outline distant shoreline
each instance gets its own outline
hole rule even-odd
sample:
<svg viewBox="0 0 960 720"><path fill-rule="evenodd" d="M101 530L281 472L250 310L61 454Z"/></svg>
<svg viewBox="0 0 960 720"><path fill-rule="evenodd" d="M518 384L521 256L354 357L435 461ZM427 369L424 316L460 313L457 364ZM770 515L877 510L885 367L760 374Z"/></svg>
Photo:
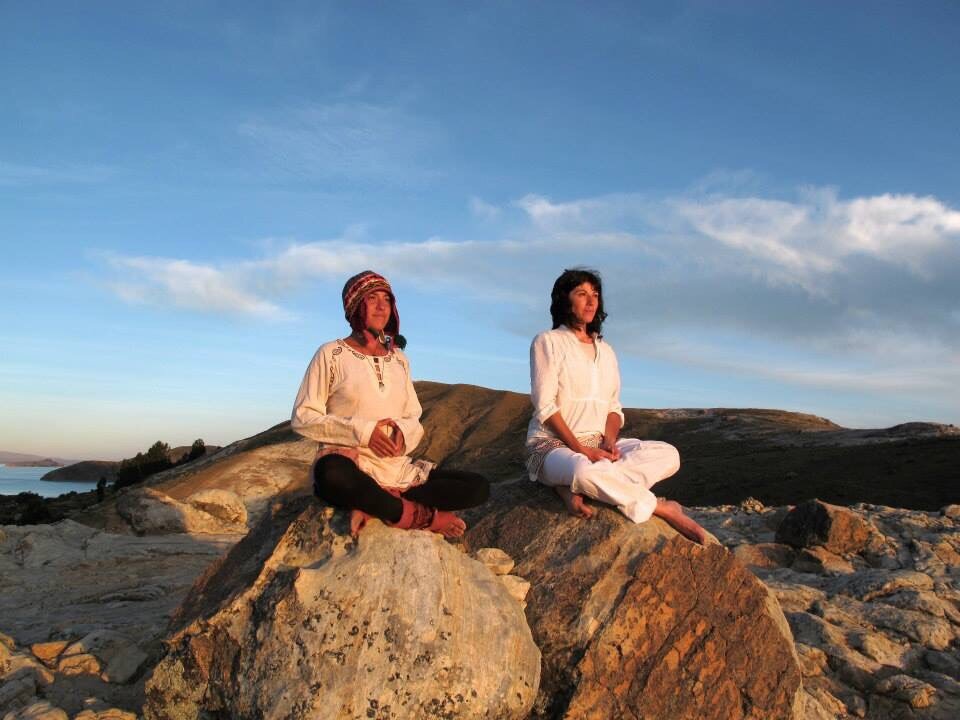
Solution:
<svg viewBox="0 0 960 720"><path fill-rule="evenodd" d="M40 478L39 481L53 483L81 483L95 485L99 480L80 479L72 478Z"/></svg>
<svg viewBox="0 0 960 720"><path fill-rule="evenodd" d="M49 478L46 476L34 479L38 481L56 483L76 483L91 484L95 485L98 480L84 479L80 479L68 477L59 477ZM63 468L68 466L31 465L10 463L0 463L0 468L11 468L26 469L37 468L35 469Z"/></svg>

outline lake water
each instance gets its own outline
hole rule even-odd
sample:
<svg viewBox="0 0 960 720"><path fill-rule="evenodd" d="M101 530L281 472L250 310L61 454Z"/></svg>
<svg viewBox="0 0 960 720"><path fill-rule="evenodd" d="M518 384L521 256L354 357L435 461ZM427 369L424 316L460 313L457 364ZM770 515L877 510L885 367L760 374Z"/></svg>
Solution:
<svg viewBox="0 0 960 720"><path fill-rule="evenodd" d="M96 482L65 482L42 481L41 477L56 468L46 467L11 467L4 465L0 465L0 495L15 495L22 492L33 492L43 497L53 497L73 491L84 492L96 489Z"/></svg>

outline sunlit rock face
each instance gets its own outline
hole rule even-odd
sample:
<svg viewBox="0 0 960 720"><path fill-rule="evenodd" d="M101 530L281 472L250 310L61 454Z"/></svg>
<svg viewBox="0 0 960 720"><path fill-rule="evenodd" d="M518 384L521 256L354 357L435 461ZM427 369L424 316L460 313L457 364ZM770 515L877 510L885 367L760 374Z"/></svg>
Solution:
<svg viewBox="0 0 960 720"><path fill-rule="evenodd" d="M525 610L534 637L543 654L543 675L533 717L603 718L650 717L805 718L806 699L802 692L801 674L789 628L773 595L728 551L715 543L702 547L688 542L656 518L637 526L612 509L599 508L591 520L570 517L550 491L524 480L499 487L466 538L471 547L497 546L518 561L514 571L532 583Z"/></svg>
<svg viewBox="0 0 960 720"><path fill-rule="evenodd" d="M147 683L145 716L152 719L191 717L220 712L231 717L523 718L527 716L539 686L540 658L519 604L498 576L433 533L390 529L373 520L355 543L346 532L345 519L307 497L283 503L198 582L176 616L168 652Z"/></svg>

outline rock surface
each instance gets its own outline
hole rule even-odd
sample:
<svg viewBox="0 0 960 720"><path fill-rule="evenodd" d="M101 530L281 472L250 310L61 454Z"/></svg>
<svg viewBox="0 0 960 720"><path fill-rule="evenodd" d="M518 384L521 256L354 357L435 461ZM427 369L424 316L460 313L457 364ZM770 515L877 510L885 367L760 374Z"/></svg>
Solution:
<svg viewBox="0 0 960 720"><path fill-rule="evenodd" d="M718 505L696 509L698 519L776 595L793 631L804 684L803 717L960 718L960 656L957 633L960 628L960 517L956 474L960 435L955 427L914 424L877 431L844 430L820 418L771 410L704 410L628 410L624 434L670 441L679 447L685 463L678 474L657 486L658 493L683 501ZM0 679L0 696L67 713L138 712L142 709L144 676L156 662L167 619L205 565L225 551L241 535L169 534L137 537L109 499L76 515L91 527L68 524L0 528L0 629L15 637L20 649L0 635L0 653L15 658L17 676ZM428 441L417 450L428 458L505 479L522 473L522 444L530 407L527 396L462 385L418 384ZM307 491L306 470L313 455L313 443L299 439L286 423L147 481L150 488L195 511L190 498L212 490L233 492L243 503L250 527L266 514L278 493ZM567 645L567 678L581 677L591 643L600 641L642 558L628 547L615 548L604 530L596 528L566 533L574 597L586 598L579 635ZM776 542L776 532L800 491L842 505L867 500L930 510L926 512L863 504L843 508L872 527L870 540L828 549L823 543L797 548ZM101 674L65 675L57 670L62 650L41 648L36 656L23 647L36 643L73 644L98 631L112 631L136 640L136 648L149 657L126 683L103 679L109 662L89 651ZM576 606L558 594L554 614L547 613L536 582L520 567L514 571L534 582L527 611L563 627L563 609ZM561 505L548 495L516 499L535 515L543 502L554 522L567 526ZM552 644L544 659L563 665L562 638L547 635ZM95 498L79 503L47 501L57 515L94 503ZM565 711L576 690L586 702L588 686L569 686L557 707ZM220 516L198 508L217 521L237 522L242 513ZM590 542L596 542L600 558L594 563ZM227 601L208 587L218 604ZM781 507L768 507L748 494Z"/></svg>
<svg viewBox="0 0 960 720"><path fill-rule="evenodd" d="M316 443L296 436L289 428L289 423L284 423L257 435L234 443L213 455L207 454L187 464L151 476L144 485L131 488L135 494L125 500L127 508L118 513L123 492L117 498L74 513L70 516L79 522L114 533L138 532L148 534L169 532L168 525L179 532L194 532L183 518L193 516L200 526L197 532L210 532L202 526L217 527L211 523L225 522L230 526L239 526L240 512L228 512L221 501L215 502L225 510L216 510L211 514L191 503L191 499L210 497L207 491L226 491L239 498L247 515L246 525L235 530L242 533L262 517L275 497L281 493L309 492L308 471L316 450ZM159 503L153 509L160 515L157 523L147 519L139 530L131 526L130 518L142 515L150 510L150 496L141 508L136 491L151 489ZM235 529L223 528L229 533Z"/></svg>
<svg viewBox="0 0 960 720"><path fill-rule="evenodd" d="M543 657L541 688L532 717L605 718L639 717L802 718L808 701L801 688L801 673L788 625L774 597L729 552L718 546L699 547L686 541L658 519L636 526L611 509L599 508L590 521L567 516L555 494L522 480L497 486L488 505L473 513L480 520L466 533L468 547L498 547L519 560L515 571L531 582L525 613Z"/></svg>
<svg viewBox="0 0 960 720"><path fill-rule="evenodd" d="M538 690L540 656L518 605L498 577L434 533L390 529L373 520L354 543L347 531L346 518L306 497L283 502L219 563L204 574L174 618L168 652L147 683L144 715L151 720L219 714L231 717L525 718Z"/></svg>
<svg viewBox="0 0 960 720"><path fill-rule="evenodd" d="M815 514L823 518L822 503L807 503L805 509L784 514L784 508L753 508L749 513L736 505L694 509L694 517L741 557L764 560L749 562L749 567L777 596L794 633L807 692L818 698L823 708L835 707L832 717L898 718L944 720L960 718L960 586L960 564L954 559L960 548L960 525L946 513L917 511L863 504L828 510L828 528L860 528L854 532L839 533L848 540L832 546L848 549L840 559L847 565L841 575L826 563L797 564L787 553L771 552L766 541L779 517L789 524L777 537L829 539L831 532L797 533L797 516ZM824 545L814 545L808 550L824 550ZM833 521L843 516L842 525Z"/></svg>
<svg viewBox="0 0 960 720"><path fill-rule="evenodd" d="M117 511L138 534L209 534L242 533L246 531L246 510L235 494L222 490L200 492L192 495L190 502L181 502L154 488L131 488L119 494L116 505Z"/></svg>
<svg viewBox="0 0 960 720"><path fill-rule="evenodd" d="M0 634L0 717L4 720L65 720L72 715L83 720L135 720L136 714L114 707L90 695L97 683L79 683L75 677L66 677L59 671L50 671L39 662L40 658L23 648L18 648L12 638ZM52 654L56 649L53 643L32 646L31 650L38 649L49 664ZM88 638L89 644L97 646L98 652L104 650L109 633L104 633L98 638ZM83 653L94 662L92 671L95 675L99 668L97 658L89 653ZM63 648L64 655L70 648ZM80 650L88 649L85 645Z"/></svg>
<svg viewBox="0 0 960 720"><path fill-rule="evenodd" d="M476 559L484 564L493 572L498 575L505 575L509 574L515 565L514 559L498 548L482 548L474 553Z"/></svg>
<svg viewBox="0 0 960 720"><path fill-rule="evenodd" d="M163 633L169 615L179 604L198 575L242 536L238 535L171 535L140 537L105 533L69 520L52 525L5 526L0 546L0 576L3 580L3 590L0 594L0 630L11 633L21 645L68 640L72 643L97 630L108 629L135 639L146 648Z"/></svg>
<svg viewBox="0 0 960 720"><path fill-rule="evenodd" d="M221 489L205 489L192 494L187 501L189 505L216 518L228 527L245 529L248 518L246 507L240 497L232 491Z"/></svg>
<svg viewBox="0 0 960 720"><path fill-rule="evenodd" d="M856 553L864 550L876 532L866 520L845 508L815 500L810 500L798 505L788 513L777 529L776 538L778 542L798 548L810 548L821 545L825 550L835 554Z"/></svg>

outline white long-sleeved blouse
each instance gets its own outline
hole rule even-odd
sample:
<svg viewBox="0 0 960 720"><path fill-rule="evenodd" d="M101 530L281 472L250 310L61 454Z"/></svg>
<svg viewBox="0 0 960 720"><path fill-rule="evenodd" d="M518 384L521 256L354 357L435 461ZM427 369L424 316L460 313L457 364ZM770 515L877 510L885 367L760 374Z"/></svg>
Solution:
<svg viewBox="0 0 960 720"><path fill-rule="evenodd" d="M620 377L616 356L611 346L601 339L595 339L596 355L592 358L579 347L580 343L573 331L565 326L538 334L533 340L530 350L531 396L534 412L528 427L527 446L539 440L557 437L544 422L558 411L574 435L584 437L603 433L608 415L613 412L621 416L621 427L624 421L622 406L619 399Z"/></svg>
<svg viewBox="0 0 960 720"><path fill-rule="evenodd" d="M368 356L353 349L342 340L336 340L320 346L307 368L294 404L291 421L292 429L304 437L318 441L321 449L328 447L349 447L358 449L358 466L384 487L403 489L424 483L434 464L423 460L411 460L409 455L394 457L378 457L368 446L371 435L378 421L385 418L394 420L403 433L406 453L412 452L420 442L424 432L420 420L422 409L411 380L408 360L402 352L395 348L386 356Z"/></svg>

